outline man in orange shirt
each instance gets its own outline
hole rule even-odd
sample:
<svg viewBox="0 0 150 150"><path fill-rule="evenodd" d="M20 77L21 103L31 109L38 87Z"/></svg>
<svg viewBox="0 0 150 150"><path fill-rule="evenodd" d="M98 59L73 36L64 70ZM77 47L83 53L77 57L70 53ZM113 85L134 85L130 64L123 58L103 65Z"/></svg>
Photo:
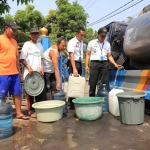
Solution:
<svg viewBox="0 0 150 150"><path fill-rule="evenodd" d="M27 120L30 118L21 113L21 96L22 92L21 88L20 79L21 75L20 71L19 60L18 47L17 43L15 39L13 39L17 32L18 26L12 21L6 21L4 27L4 32L1 36L0 34L0 94L4 96L2 97L6 97L8 93L9 92L12 96L13 94L13 98L16 109L16 118L20 119Z"/></svg>

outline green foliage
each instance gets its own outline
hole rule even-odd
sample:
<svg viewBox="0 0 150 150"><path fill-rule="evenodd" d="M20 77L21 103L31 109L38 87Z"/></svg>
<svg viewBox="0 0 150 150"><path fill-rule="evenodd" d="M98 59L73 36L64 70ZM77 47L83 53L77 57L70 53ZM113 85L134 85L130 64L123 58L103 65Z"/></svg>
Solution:
<svg viewBox="0 0 150 150"><path fill-rule="evenodd" d="M24 33L24 32L19 30L17 33L17 34L15 38L18 43L22 43L30 40L29 36L29 32Z"/></svg>
<svg viewBox="0 0 150 150"><path fill-rule="evenodd" d="M126 22L130 23L134 18L129 16L127 17L128 21Z"/></svg>
<svg viewBox="0 0 150 150"><path fill-rule="evenodd" d="M0 34L2 34L4 29L4 25L3 27L5 21L4 17L0 17Z"/></svg>
<svg viewBox="0 0 150 150"><path fill-rule="evenodd" d="M9 21L10 20L14 21L14 19L12 15L8 14L6 15L5 16L5 21Z"/></svg>
<svg viewBox="0 0 150 150"><path fill-rule="evenodd" d="M87 28L86 31L86 35L84 39L84 43L87 45L89 42L90 41L97 38L97 31L95 31L91 28Z"/></svg>
<svg viewBox="0 0 150 150"><path fill-rule="evenodd" d="M74 37L75 36L75 32L77 28L77 27L81 26L86 27L86 21L88 16L85 12L85 11L82 6L79 5L77 1L73 2L74 3L69 3L68 0L57 0L56 2L57 6L57 10L55 11L53 10L49 11L49 15L45 18L49 18L49 20L51 23L51 30L52 28L50 35L52 43L55 43L59 37L65 36L68 40Z"/></svg>
<svg viewBox="0 0 150 150"><path fill-rule="evenodd" d="M135 18L128 16L127 19L127 21L122 20L124 21L121 22L125 22L129 23Z"/></svg>
<svg viewBox="0 0 150 150"><path fill-rule="evenodd" d="M9 0L1 0L0 7L0 15L4 14L5 13L9 13L10 7L7 1ZM33 0L17 0L17 1L17 5L21 3L22 4L27 4L31 2L33 2ZM12 0L12 1L16 1L16 0Z"/></svg>
<svg viewBox="0 0 150 150"><path fill-rule="evenodd" d="M48 14L45 18L46 22L49 23L54 23L56 20L56 15L57 11L55 10L51 10L53 9L49 10Z"/></svg>
<svg viewBox="0 0 150 150"><path fill-rule="evenodd" d="M0 16L6 13L9 13L10 9L10 7L8 1L9 0L1 0L0 3ZM34 1L35 0L11 0L16 2L16 5L21 4L27 4ZM3 25L5 21L4 17L0 17L0 35L3 31ZM10 18L8 19L11 19L12 21L12 19L9 15ZM8 18L7 16L6 21Z"/></svg>
<svg viewBox="0 0 150 150"><path fill-rule="evenodd" d="M38 10L34 10L34 6L32 5L26 5L28 6L24 9L26 10L18 10L15 15L14 18L15 22L21 27L24 32L29 31L31 27L38 27L40 28L44 26L45 22L45 20L42 14Z"/></svg>

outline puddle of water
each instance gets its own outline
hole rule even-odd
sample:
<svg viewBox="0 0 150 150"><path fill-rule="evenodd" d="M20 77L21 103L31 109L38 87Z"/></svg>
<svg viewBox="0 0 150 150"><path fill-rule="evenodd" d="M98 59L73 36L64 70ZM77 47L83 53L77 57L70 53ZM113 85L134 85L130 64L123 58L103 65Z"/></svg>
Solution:
<svg viewBox="0 0 150 150"><path fill-rule="evenodd" d="M5 141L5 139L0 142L0 146L1 148L0 149L4 150L12 147L14 142L13 140L9 140Z"/></svg>
<svg viewBox="0 0 150 150"><path fill-rule="evenodd" d="M73 139L73 134L70 133L75 133L75 131L70 129L68 129L67 132L67 143L70 149L71 148L78 146L76 145L78 144L74 142Z"/></svg>
<svg viewBox="0 0 150 150"><path fill-rule="evenodd" d="M55 140L49 139L51 140L47 140L42 143L41 149L44 150L63 150L67 149L65 144L61 141L57 140Z"/></svg>
<svg viewBox="0 0 150 150"><path fill-rule="evenodd" d="M46 123L37 122L36 126L37 130L38 131L43 134L49 134L53 132L54 131L53 126L53 125L54 124Z"/></svg>
<svg viewBox="0 0 150 150"><path fill-rule="evenodd" d="M21 150L32 150L30 146L24 146L19 149Z"/></svg>
<svg viewBox="0 0 150 150"><path fill-rule="evenodd" d="M109 130L112 131L118 131L118 129L116 128L111 128L110 126Z"/></svg>
<svg viewBox="0 0 150 150"><path fill-rule="evenodd" d="M31 150L29 149L33 150L37 150L41 149L41 141L37 138L36 138L32 135L28 135L24 137L15 141L14 144L14 146L13 146L15 150Z"/></svg>

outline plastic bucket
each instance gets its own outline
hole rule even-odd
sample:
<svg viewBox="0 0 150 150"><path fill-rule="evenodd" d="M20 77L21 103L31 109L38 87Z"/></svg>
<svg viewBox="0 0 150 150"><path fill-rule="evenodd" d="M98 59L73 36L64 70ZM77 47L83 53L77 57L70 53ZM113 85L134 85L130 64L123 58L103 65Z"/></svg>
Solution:
<svg viewBox="0 0 150 150"><path fill-rule="evenodd" d="M73 100L74 105L75 103L75 108L76 114L79 119L88 121L93 120L99 119L102 115L102 104L104 100L104 98L100 97L88 97L84 98L77 98Z"/></svg>
<svg viewBox="0 0 150 150"><path fill-rule="evenodd" d="M145 100L145 95L147 95L143 92L121 92L123 93L119 93L116 95L118 98L120 114L120 121L125 124L131 125L142 124L144 121L144 116Z"/></svg>
<svg viewBox="0 0 150 150"><path fill-rule="evenodd" d="M43 122L51 122L61 119L63 115L63 107L65 104L65 102L63 101L57 100L53 100L55 101L46 101L38 102L33 104L32 107L36 109L35 110L37 115L37 120Z"/></svg>

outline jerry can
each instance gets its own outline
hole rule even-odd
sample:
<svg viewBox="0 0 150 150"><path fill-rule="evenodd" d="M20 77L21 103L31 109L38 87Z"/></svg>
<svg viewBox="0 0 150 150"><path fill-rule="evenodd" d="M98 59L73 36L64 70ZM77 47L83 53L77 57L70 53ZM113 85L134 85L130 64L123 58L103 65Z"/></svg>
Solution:
<svg viewBox="0 0 150 150"><path fill-rule="evenodd" d="M67 96L70 97L75 98L79 98L84 97L85 93L85 88L86 82L85 78L80 76L81 75L77 76L74 76L72 73L70 76L69 74L68 87Z"/></svg>

